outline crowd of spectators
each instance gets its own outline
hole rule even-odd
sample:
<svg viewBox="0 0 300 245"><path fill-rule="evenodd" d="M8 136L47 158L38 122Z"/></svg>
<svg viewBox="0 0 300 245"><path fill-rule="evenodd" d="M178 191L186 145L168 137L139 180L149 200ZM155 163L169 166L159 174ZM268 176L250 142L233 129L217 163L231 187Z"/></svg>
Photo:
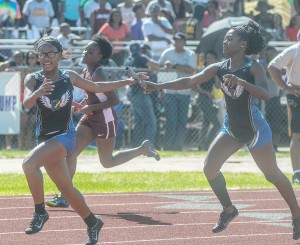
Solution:
<svg viewBox="0 0 300 245"><path fill-rule="evenodd" d="M56 34L66 50L71 50L78 40L89 39L96 33L104 36L114 44L114 50L111 62L118 66L126 65L133 56L137 59L143 61L140 68L152 68L157 65L180 76L185 72L177 67L187 65L192 73L203 68L204 63L197 62L194 52L185 47L186 42L190 40L200 41L207 28L214 22L230 16L247 16L259 23L268 34L269 40L280 41L296 41L296 34L300 26L300 14L296 11L291 15L289 24L284 26L282 17L280 13L276 13L274 5L269 4L267 0L258 0L254 10L256 12L245 13L242 7L244 1L234 0L230 1L202 0L114 0L4 0L0 0L0 25L1 29L0 38L20 38L37 39L41 36L43 27L51 26L59 28ZM190 101L190 91L182 92L186 94L177 95L171 94L165 91L164 100L165 113L173 110L174 115L166 114L167 122L176 121L175 108L176 97L185 97ZM170 136L176 134L166 131L169 136L169 143L162 148L181 151L183 143L188 114L180 117L184 122L182 127L178 129L178 135L184 135L174 139ZM126 50L122 41L130 43L137 41L138 50L148 50L149 55L137 56L136 53L131 53ZM176 57L176 43L184 39L184 49L193 52L189 54L190 60L183 60L182 56ZM3 58L0 68L2 71L14 65L15 59L19 53L12 53ZM158 134L160 126L158 122L159 106L153 106L153 126L154 130L150 135ZM199 96L208 93L207 100L214 106L213 100L215 99L212 90L218 87L212 83L207 92L205 88L200 88ZM22 65L33 66L29 61L34 58L34 54L30 52L26 54L22 53L26 59ZM210 123L214 126L219 124L214 114L212 118L207 119L206 126ZM207 135L207 142L198 145L199 149L206 149L211 137ZM83 27L87 29L83 32L77 31L71 32L71 27ZM12 148L11 137L6 137L6 148ZM142 100L157 101L161 100L157 98L144 97ZM139 117L138 107L133 105L136 119ZM24 112L23 122L30 120L24 116L32 114L32 112ZM19 139L20 148L29 148L23 144L20 136ZM152 81L157 81L157 71L155 71ZM134 101L139 96L131 94L131 100ZM188 111L189 103L181 111ZM260 61L267 60L264 53ZM212 54L213 49L202 56ZM174 55L166 55L166 50ZM174 141L178 142L179 146L173 145ZM156 146L160 148L161 143L157 142ZM143 140L136 136L137 141ZM171 103L168 108L168 99ZM140 123L145 124L141 118ZM170 124L166 129L171 129ZM224 110L220 106L219 111ZM141 108L140 113L145 112ZM216 133L214 128L212 134ZM274 97L278 98L275 92ZM80 61L75 64L80 65ZM74 63L64 63L69 65ZM269 104L268 108L273 108ZM21 122L21 127L25 127ZM143 45L139 44L144 41Z"/></svg>

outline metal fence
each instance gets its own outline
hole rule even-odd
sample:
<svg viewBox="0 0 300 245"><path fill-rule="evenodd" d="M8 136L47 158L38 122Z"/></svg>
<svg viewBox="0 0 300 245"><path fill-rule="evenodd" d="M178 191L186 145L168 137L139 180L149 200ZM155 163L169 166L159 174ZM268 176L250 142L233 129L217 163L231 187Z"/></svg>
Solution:
<svg viewBox="0 0 300 245"><path fill-rule="evenodd" d="M136 114L134 110L136 101L131 99L129 93L129 87L117 90L122 103L115 108L119 116L119 129L116 145L116 149L133 147L148 137L146 133L150 126L155 128L150 135L151 139L155 144L158 149L165 149L166 133L166 120L168 111L166 109L166 93L162 91L149 95L143 96L150 96L150 105L146 102L140 102L139 107L145 112L152 110L154 114L144 113L149 118L135 118ZM187 114L187 122L182 130L184 131L183 138L183 150L197 150L204 140L203 131L203 127L208 132L212 125L207 125L204 114L199 105L200 93L192 92L189 103L185 111ZM34 123L35 115L24 110L21 114L21 133L18 135L0 135L0 149L10 148L14 149L23 148L32 148L35 143L33 138L34 130ZM273 106L272 99L269 104L262 102L260 106L263 113L268 112L267 118L272 125L276 119L277 121L280 114L280 127L276 129L276 145L281 146L288 146L290 141L288 134L286 100L284 94L280 100L275 102L277 106ZM105 68L111 79L127 77L124 71L124 67ZM213 100L215 111L221 124L222 119L225 108L222 98ZM171 72L162 70L157 73L158 81L163 81L172 80L175 75ZM28 67L17 67L16 70L24 71ZM71 69L81 72L82 67L74 67ZM174 141L174 145L181 140L179 135ZM181 114L173 120L180 121ZM149 124L154 122L155 126Z"/></svg>

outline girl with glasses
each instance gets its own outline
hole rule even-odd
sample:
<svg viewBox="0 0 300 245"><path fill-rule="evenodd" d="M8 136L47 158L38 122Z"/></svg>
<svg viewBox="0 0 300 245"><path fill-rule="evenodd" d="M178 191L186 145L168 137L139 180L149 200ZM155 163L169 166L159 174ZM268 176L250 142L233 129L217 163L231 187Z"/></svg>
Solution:
<svg viewBox="0 0 300 245"><path fill-rule="evenodd" d="M26 234L32 234L40 231L49 217L44 204L43 176L40 168L44 167L49 176L72 207L77 212L87 225L88 240L85 244L96 244L98 240L98 234L103 225L103 221L95 216L87 205L81 193L72 185L72 178L67 165L66 158L73 152L76 142L76 134L72 119L71 111L73 86L76 86L90 92L106 92L114 90L124 86L138 82L132 78L113 82L101 82L97 83L84 79L76 72L69 70L63 70L58 67L59 60L63 55L63 48L61 44L55 37L49 36L51 29L48 29L43 37L35 43L35 50L38 55L42 70L29 74L25 76L24 107L29 109L35 106L37 117L36 123L37 141L37 145L26 157L23 161L23 168L33 199L35 209L32 220L25 231ZM140 74L143 78L147 79L147 76Z"/></svg>

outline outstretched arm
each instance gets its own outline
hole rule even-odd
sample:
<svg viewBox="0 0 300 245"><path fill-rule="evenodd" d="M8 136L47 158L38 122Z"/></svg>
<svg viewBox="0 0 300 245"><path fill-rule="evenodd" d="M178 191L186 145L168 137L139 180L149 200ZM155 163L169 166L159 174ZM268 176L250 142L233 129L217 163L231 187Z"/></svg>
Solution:
<svg viewBox="0 0 300 245"><path fill-rule="evenodd" d="M150 92L155 90L162 89L180 90L192 88L199 84L201 84L208 81L212 78L216 76L219 65L219 63L215 63L207 67L202 71L192 76L188 77L184 77L174 80L167 82L157 84L151 83L147 83L148 87L146 92Z"/></svg>
<svg viewBox="0 0 300 245"><path fill-rule="evenodd" d="M129 78L125 80L113 81L99 82L95 83L86 79L82 78L79 74L73 71L69 71L70 78L73 85L88 91L97 93L98 92L107 92L112 91L125 86L137 83L137 81L132 78Z"/></svg>
<svg viewBox="0 0 300 245"><path fill-rule="evenodd" d="M81 109L81 112L88 114L96 110L101 110L105 109L110 108L120 103L119 97L115 91L105 92L106 98L107 96L106 100L101 102L101 103L86 105ZM92 81L94 82L107 81L108 79L105 72L104 72L102 68L98 68L94 73L92 77Z"/></svg>

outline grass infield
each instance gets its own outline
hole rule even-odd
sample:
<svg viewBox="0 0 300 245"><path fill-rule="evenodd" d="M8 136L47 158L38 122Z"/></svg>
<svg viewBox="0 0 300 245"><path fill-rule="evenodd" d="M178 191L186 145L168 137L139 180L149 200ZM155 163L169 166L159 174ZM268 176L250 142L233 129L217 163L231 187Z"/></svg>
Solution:
<svg viewBox="0 0 300 245"><path fill-rule="evenodd" d="M204 172L167 172L163 173L159 172L114 172L112 173L101 173L97 174L83 173L76 173L74 180L74 184L83 194L94 193L141 192L164 191L211 190L210 189L209 185L203 173ZM274 188L274 186L265 180L263 174L251 173L242 173L238 174L225 172L224 175L226 179L228 189L257 189ZM4 196L25 195L30 194L24 174L0 174L0 195ZM51 194L58 193L56 187L46 174L44 176L44 187L46 195ZM291 175L286 176L290 179Z"/></svg>
<svg viewBox="0 0 300 245"><path fill-rule="evenodd" d="M203 172L125 172L107 172L94 174L90 173L76 173L74 180L74 184L83 194L98 193L142 192L161 191L174 191L197 190L210 190L210 187ZM265 180L263 174L251 173L230 173L224 172L228 189L251 189L274 188L274 186ZM29 195L30 193L24 174L0 174L0 195L4 196L25 195ZM0 151L0 158L22 158L26 156L29 151ZM161 152L161 157L184 156L192 156L205 155L207 152ZM44 174L44 187L46 195L51 194L58 193L56 187L47 174ZM97 151L93 150L84 150L83 155L97 157ZM277 157L290 157L287 151L282 153L277 153ZM235 154L237 156L244 156L249 154L248 152L240 151ZM291 175L286 176L291 180Z"/></svg>

